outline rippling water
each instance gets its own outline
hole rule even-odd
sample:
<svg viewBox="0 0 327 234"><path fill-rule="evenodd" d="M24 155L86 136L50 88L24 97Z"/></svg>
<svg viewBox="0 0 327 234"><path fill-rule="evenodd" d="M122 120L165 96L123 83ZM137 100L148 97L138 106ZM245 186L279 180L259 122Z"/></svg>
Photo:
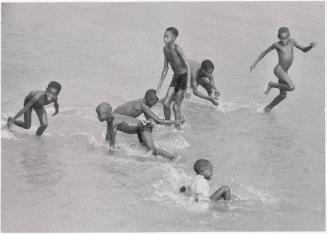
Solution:
<svg viewBox="0 0 327 234"><path fill-rule="evenodd" d="M45 88L49 81L56 80L64 86L59 97L60 111L56 117L49 117L49 126L42 138L34 137L38 124L35 113L31 130L13 128L12 132L2 129L2 231L12 232L135 231L194 231L325 230L324 87L324 2L259 3L220 2L216 3L179 3L15 4L2 4L2 127L8 116L16 113L22 106L24 97L31 90ZM95 106L106 99L114 106L142 96L147 89L156 87L163 64L162 46L164 29L169 26L175 26L181 31L177 41L182 47L187 57L199 60L211 58L217 66L214 73L217 85L222 94L222 102L218 109L194 97L184 102L183 109L187 122L184 130L179 132L169 127L157 126L154 131L156 145L182 155L178 162L169 162L149 155L138 144L137 137L118 133L117 143L122 149L113 156L109 156L105 140L105 125L96 120ZM277 28L285 25L289 26L293 37L305 45L315 40L319 46L306 54L295 51L295 60L290 72L296 87L286 100L269 114L260 113L260 109L278 93L275 89L267 96L263 95L264 83L274 78L272 71L278 57L273 53L266 56L251 75L248 68L261 51L276 41ZM215 205L195 204L178 193L179 187L194 177L193 164L197 158L206 158L212 161L215 174L210 183L212 192L223 184L229 185L238 199L232 202ZM158 115L163 116L162 105L153 108ZM163 91L169 85L171 70L164 84ZM49 115L54 111L52 107L47 108Z"/></svg>

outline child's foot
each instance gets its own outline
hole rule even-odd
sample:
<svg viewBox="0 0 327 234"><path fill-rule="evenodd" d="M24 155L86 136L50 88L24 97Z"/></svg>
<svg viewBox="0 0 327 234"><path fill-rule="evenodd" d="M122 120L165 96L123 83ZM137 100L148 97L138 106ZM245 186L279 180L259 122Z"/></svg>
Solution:
<svg viewBox="0 0 327 234"><path fill-rule="evenodd" d="M7 125L8 129L13 123L12 119L14 118L10 117L9 117L7 121L6 127Z"/></svg>
<svg viewBox="0 0 327 234"><path fill-rule="evenodd" d="M270 112L271 110L271 108L267 107L265 107L264 110L264 112Z"/></svg>
<svg viewBox="0 0 327 234"><path fill-rule="evenodd" d="M264 90L264 94L267 95L269 93L271 88L272 88L270 84L270 82L268 82Z"/></svg>

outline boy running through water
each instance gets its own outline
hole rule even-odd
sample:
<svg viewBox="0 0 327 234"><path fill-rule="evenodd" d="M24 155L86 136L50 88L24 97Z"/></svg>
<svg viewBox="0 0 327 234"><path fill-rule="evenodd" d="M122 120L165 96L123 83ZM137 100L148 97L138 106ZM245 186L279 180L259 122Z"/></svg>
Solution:
<svg viewBox="0 0 327 234"><path fill-rule="evenodd" d="M47 115L45 108L45 106L53 102L55 108L55 112L53 116L57 114L59 110L58 97L59 93L61 90L61 85L55 81L51 81L45 91L31 91L26 97L24 101L24 107L13 117L9 117L7 123L8 128L13 124L23 128L28 129L31 127L31 123L32 119L31 116L33 108L38 116L40 122L40 126L37 130L36 135L40 137L48 126ZM24 113L24 121L16 120Z"/></svg>
<svg viewBox="0 0 327 234"><path fill-rule="evenodd" d="M164 36L164 40L165 46L163 47L164 55L164 67L162 73L161 78L158 84L157 93L159 94L162 84L165 78L168 71L168 65L169 63L174 73L173 78L169 87L165 98L163 103L164 109L164 115L166 120L170 120L171 112L170 106L173 99L175 97L173 106L173 110L175 115L175 120L181 119L181 113L180 108L185 94L186 99L190 97L190 68L187 59L182 50L181 47L176 44L175 41L178 35L178 31L175 27L171 27L166 29ZM176 122L175 127L180 130L180 124Z"/></svg>
<svg viewBox="0 0 327 234"><path fill-rule="evenodd" d="M112 112L112 108L110 104L106 102L104 102L97 106L96 110L98 117L99 121L104 122L102 121L107 121L107 130L106 139L109 143L109 150L112 151L115 149L115 143L117 130L129 134L137 134L138 137L141 144L148 148L146 149L152 150L152 154L156 156L156 155L160 155L171 160L175 159L176 157L170 153L162 149L156 147L154 143L152 133L152 129L153 125L150 123L146 123L143 121L128 116L117 114Z"/></svg>
<svg viewBox="0 0 327 234"><path fill-rule="evenodd" d="M268 83L264 93L268 94L271 88L276 88L280 89L280 94L268 105L263 109L267 112L270 112L272 108L278 104L287 97L287 91L294 91L295 87L289 75L288 76L288 71L292 64L294 56L293 51L294 46L304 52L307 52L317 45L314 43L310 43L310 45L306 47L301 45L293 39L290 38L290 33L288 27L281 27L278 31L278 35L279 41L273 44L268 48L261 53L258 58L250 68L251 72L255 68L257 64L266 54L275 49L277 50L279 60L278 64L274 67L274 73L280 81L277 83L271 81Z"/></svg>
<svg viewBox="0 0 327 234"><path fill-rule="evenodd" d="M214 80L213 74L212 74L214 70L214 65L211 60L206 60L202 61L201 65L197 62L189 59L189 63L191 71L191 84L193 91L194 95L211 102L215 105L218 105L218 97L220 94L215 85ZM198 88L199 85L203 87L207 92L208 96L199 91Z"/></svg>

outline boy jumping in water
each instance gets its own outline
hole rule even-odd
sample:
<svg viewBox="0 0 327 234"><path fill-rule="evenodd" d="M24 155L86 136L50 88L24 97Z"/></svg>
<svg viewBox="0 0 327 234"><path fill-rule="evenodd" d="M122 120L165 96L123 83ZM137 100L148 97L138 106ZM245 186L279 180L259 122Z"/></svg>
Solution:
<svg viewBox="0 0 327 234"><path fill-rule="evenodd" d="M255 68L257 64L266 54L275 49L277 50L279 60L278 64L274 67L274 73L280 81L277 83L271 81L268 83L264 93L267 95L271 88L276 88L280 89L280 94L268 105L263 109L267 112L270 112L272 108L278 104L284 99L285 99L288 91L294 91L295 87L289 75L288 74L288 70L292 64L294 56L293 53L293 48L294 46L304 52L311 50L312 48L316 46L316 43L310 43L310 46L304 47L298 43L293 39L290 38L290 33L288 27L281 27L278 31L278 35L279 41L273 44L268 48L261 53L258 58L250 68L251 72Z"/></svg>
<svg viewBox="0 0 327 234"><path fill-rule="evenodd" d="M9 117L7 123L8 128L13 124L23 128L28 129L31 127L31 123L32 119L31 116L33 108L38 116L40 122L40 126L37 130L36 135L40 137L48 126L47 118L47 114L44 106L54 102L55 112L53 116L57 114L59 110L58 97L59 93L61 90L61 85L55 81L51 81L45 91L31 91L26 97L24 101L24 107L13 117ZM18 121L17 119L24 114L24 121Z"/></svg>
<svg viewBox="0 0 327 234"><path fill-rule="evenodd" d="M180 46L176 45L175 41L178 35L178 31L175 27L170 27L166 29L164 36L164 40L165 46L163 47L164 55L164 67L162 73L161 78L158 84L157 93L159 94L162 84L165 78L168 71L168 65L169 63L174 73L174 75L170 85L163 103L165 119L170 120L171 113L170 106L173 99L175 97L173 106L173 110L175 115L175 120L181 119L181 113L180 108L185 94L186 99L190 97L190 68L186 58ZM175 127L180 130L180 124L176 122Z"/></svg>
<svg viewBox="0 0 327 234"><path fill-rule="evenodd" d="M145 94L144 98L137 99L118 106L113 112L122 115L130 116L131 117L136 118L142 114L144 114L145 118L148 120L153 121L158 124L165 125L178 124L183 123L184 119L174 120L170 120L160 119L156 114L151 111L151 107L152 107L157 103L159 99L156 95L156 91L153 89L149 89Z"/></svg>
<svg viewBox="0 0 327 234"><path fill-rule="evenodd" d="M123 115L112 113L112 108L110 104L106 102L104 102L97 106L96 110L98 117L99 121L104 122L102 121L107 121L107 130L106 139L109 143L109 150L111 151L115 149L115 142L117 130L129 134L137 134L140 142L144 145L150 150L152 150L152 154L156 156L156 155L160 155L171 160L175 159L175 156L168 152L162 149L155 147L152 134L152 129L153 125L150 123L146 123L138 119Z"/></svg>
<svg viewBox="0 0 327 234"><path fill-rule="evenodd" d="M232 197L229 186L222 186L217 190L209 197L210 193L210 189L209 185L207 181L210 180L213 174L213 167L210 161L205 159L198 159L194 164L194 170L197 175L189 186L185 186L185 185L180 188L180 193L184 193L188 196L193 197L196 202L203 201L212 201L227 200L231 200Z"/></svg>
<svg viewBox="0 0 327 234"><path fill-rule="evenodd" d="M202 61L201 65L197 62L189 59L189 63L191 72L191 85L193 90L193 94L203 99L207 100L211 102L215 105L218 105L218 97L220 94L215 85L214 80L213 74L212 74L214 70L214 65L211 60L206 60ZM208 95L203 94L203 93L198 90L198 85L202 86L206 90Z"/></svg>

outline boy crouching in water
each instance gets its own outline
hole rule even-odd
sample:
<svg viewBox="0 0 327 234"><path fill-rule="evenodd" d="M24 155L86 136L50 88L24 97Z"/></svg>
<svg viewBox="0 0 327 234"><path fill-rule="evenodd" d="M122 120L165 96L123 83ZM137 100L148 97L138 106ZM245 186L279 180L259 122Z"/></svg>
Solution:
<svg viewBox="0 0 327 234"><path fill-rule="evenodd" d="M194 164L194 170L197 175L189 186L185 186L185 185L180 188L180 192L186 194L186 195L194 198L196 202L201 201L212 201L227 200L231 200L231 194L229 186L222 186L209 197L209 192L210 190L208 182L211 178L213 173L213 167L210 161L205 159L198 159Z"/></svg>
<svg viewBox="0 0 327 234"><path fill-rule="evenodd" d="M155 146L152 134L152 130L153 126L152 122L148 122L142 121L132 117L117 114L112 112L112 108L110 104L106 102L104 102L97 106L96 110L98 117L99 121L104 122L102 121L107 121L107 130L106 139L109 143L109 151L113 150L115 147L115 142L117 130L129 134L137 134L140 143L144 145L147 149L152 150L152 154L156 156L159 155L163 156L165 158L172 160L176 158L174 155L166 151Z"/></svg>
<svg viewBox="0 0 327 234"><path fill-rule="evenodd" d="M61 85L55 81L51 81L45 91L31 91L26 97L24 101L24 107L13 117L9 117L7 123L8 128L13 124L23 128L28 129L31 127L31 123L32 119L31 116L33 108L38 116L40 122L40 126L37 130L36 135L40 137L48 126L47 115L45 108L45 106L53 102L55 108L55 112L53 116L57 114L59 110L58 97L59 93L61 90ZM24 121L16 120L24 113Z"/></svg>

